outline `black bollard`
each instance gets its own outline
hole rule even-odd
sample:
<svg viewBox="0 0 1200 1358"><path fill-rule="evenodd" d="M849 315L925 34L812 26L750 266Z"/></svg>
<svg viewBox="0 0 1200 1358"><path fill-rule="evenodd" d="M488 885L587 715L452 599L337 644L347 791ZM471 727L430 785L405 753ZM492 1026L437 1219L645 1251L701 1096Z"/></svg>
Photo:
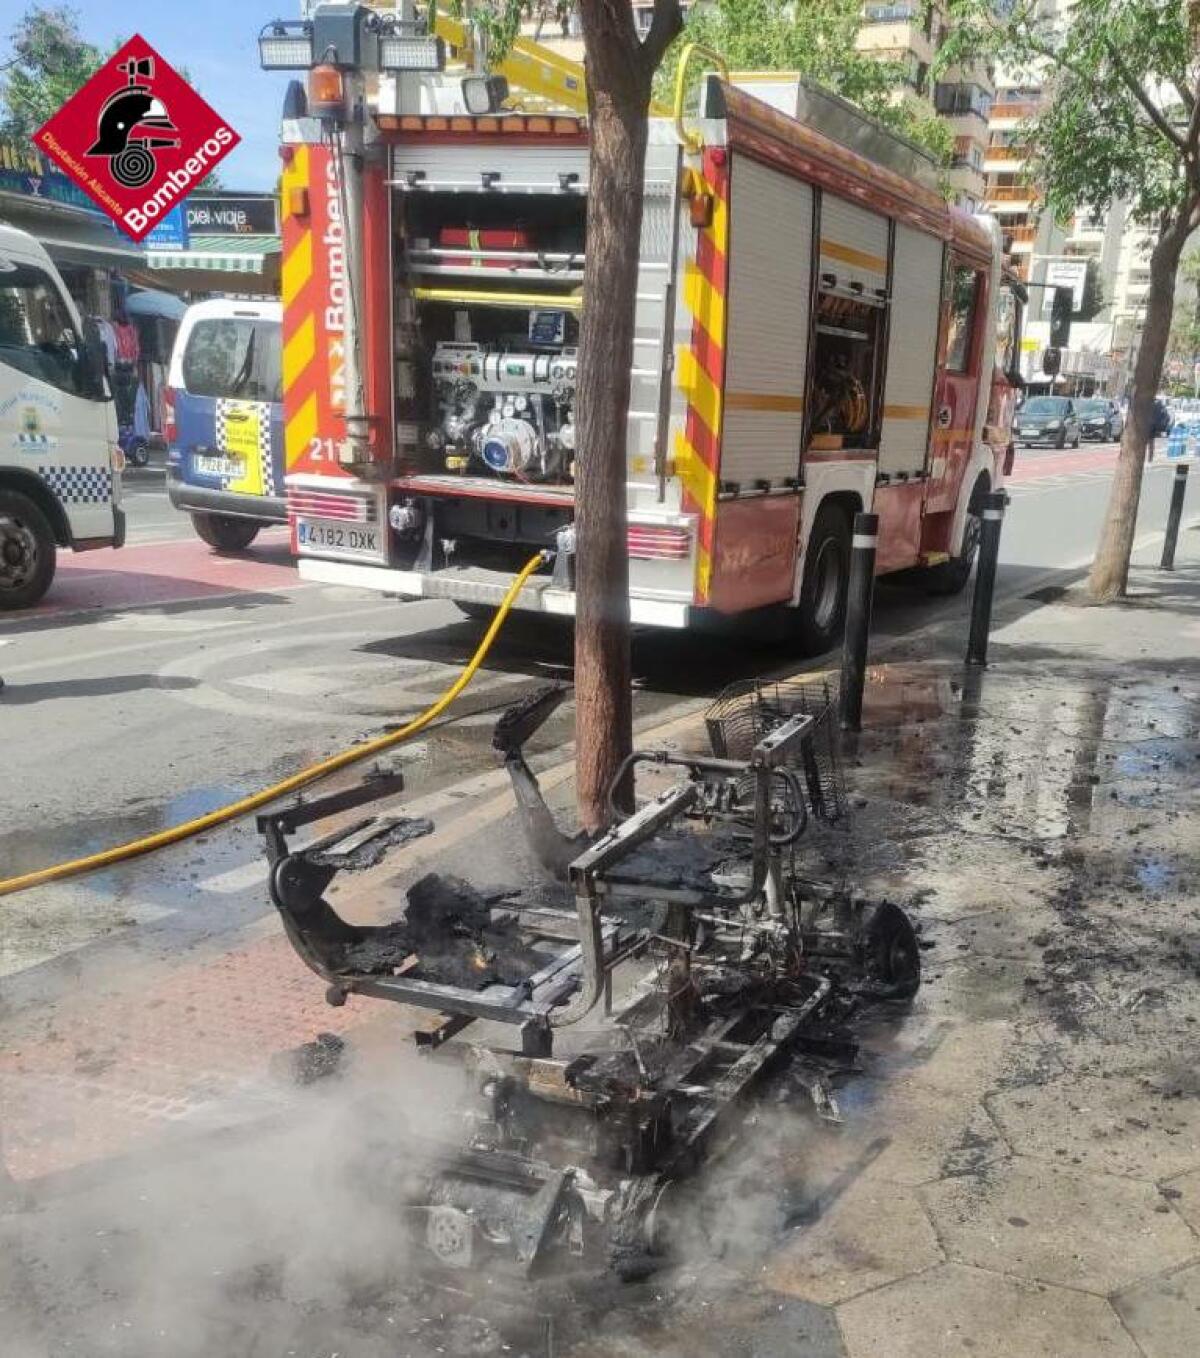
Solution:
<svg viewBox="0 0 1200 1358"><path fill-rule="evenodd" d="M878 526L878 515L858 512L854 519L849 572L839 700L839 717L841 728L846 731L860 731L861 717L872 606Z"/></svg>
<svg viewBox="0 0 1200 1358"><path fill-rule="evenodd" d="M1160 563L1160 570L1173 570L1177 540L1181 522L1189 468L1187 462L1176 466L1173 481L1166 532Z"/></svg>
<svg viewBox="0 0 1200 1358"><path fill-rule="evenodd" d="M985 497L983 502L980 544L966 662L981 666L987 665L987 652L1002 521L1008 497L1004 492L995 492Z"/></svg>

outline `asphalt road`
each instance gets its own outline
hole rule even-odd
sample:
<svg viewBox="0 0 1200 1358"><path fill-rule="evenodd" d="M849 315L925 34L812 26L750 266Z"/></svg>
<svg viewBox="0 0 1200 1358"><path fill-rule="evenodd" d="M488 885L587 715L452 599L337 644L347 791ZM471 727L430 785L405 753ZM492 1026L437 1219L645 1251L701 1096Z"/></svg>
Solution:
<svg viewBox="0 0 1200 1358"><path fill-rule="evenodd" d="M135 472L128 482L129 544L122 552L63 557L56 586L39 610L0 622L0 715L5 765L0 875L20 872L130 839L223 804L364 737L375 735L428 705L448 684L476 646L480 628L444 601L399 602L358 591L303 583L294 574L282 529L264 533L243 559L214 557L167 502L160 472ZM45 989L80 982L134 956L142 966L167 966L181 948L220 950L222 938L267 913L258 841L252 823L244 821L145 860L0 901L0 974L12 1009ZM1087 561L1103 514L1115 449L1085 448L1076 453L1021 451L1004 531L1000 600L1020 598ZM493 768L489 732L496 713L535 683L570 677L570 632L565 626L517 619L505 632L457 711L466 718L434 729L399 753L412 796L450 805L461 782ZM639 719L655 719L732 681L779 666L784 657L747 636L737 640L660 633L639 636L635 649ZM875 652L920 627L965 634L966 599L932 602L916 590L885 586L876 593ZM1171 471L1155 465L1147 473L1138 531L1148 535L1164 524ZM538 739L546 750L570 741L570 713L564 710Z"/></svg>

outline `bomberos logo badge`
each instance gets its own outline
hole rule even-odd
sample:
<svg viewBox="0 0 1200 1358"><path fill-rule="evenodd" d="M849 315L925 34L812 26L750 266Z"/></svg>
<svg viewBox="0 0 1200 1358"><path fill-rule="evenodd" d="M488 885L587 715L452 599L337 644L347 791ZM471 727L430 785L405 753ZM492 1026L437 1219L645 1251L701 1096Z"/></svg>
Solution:
<svg viewBox="0 0 1200 1358"><path fill-rule="evenodd" d="M241 140L236 133L143 38L134 35L34 136L35 143L135 240L141 240L170 209L185 198Z"/></svg>

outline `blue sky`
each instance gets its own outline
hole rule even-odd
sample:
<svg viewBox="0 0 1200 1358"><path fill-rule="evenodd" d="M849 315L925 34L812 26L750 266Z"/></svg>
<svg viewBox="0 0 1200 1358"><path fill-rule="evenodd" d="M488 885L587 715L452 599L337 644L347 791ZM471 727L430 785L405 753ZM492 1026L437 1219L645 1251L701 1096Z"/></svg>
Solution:
<svg viewBox="0 0 1200 1358"><path fill-rule="evenodd" d="M278 172L278 122L286 78L259 70L257 36L263 25L273 18L299 18L300 0L148 0L64 0L75 10L83 36L107 51L119 39L138 33L175 66L185 65L201 94L241 136L242 142L220 166L220 175L226 189L260 190L273 188ZM4 36L0 59L7 50L8 14L15 16L24 8L24 0L0 0L0 31Z"/></svg>

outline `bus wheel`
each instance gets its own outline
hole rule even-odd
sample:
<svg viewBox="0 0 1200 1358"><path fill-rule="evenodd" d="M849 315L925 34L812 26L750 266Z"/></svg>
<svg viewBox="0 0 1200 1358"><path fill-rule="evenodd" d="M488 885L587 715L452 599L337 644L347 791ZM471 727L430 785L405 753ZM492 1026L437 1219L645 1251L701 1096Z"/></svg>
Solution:
<svg viewBox="0 0 1200 1358"><path fill-rule="evenodd" d="M988 493L987 484L981 479L973 489L963 530L963 536L960 554L948 561L926 569L922 583L927 593L946 596L961 592L970 578L978 552L981 534L982 521L981 517L983 497Z"/></svg>
<svg viewBox="0 0 1200 1358"><path fill-rule="evenodd" d="M31 606L42 598L52 582L56 567L56 545L52 529L44 513L31 499L16 491L0 489L0 610L16 610Z"/></svg>
<svg viewBox="0 0 1200 1358"><path fill-rule="evenodd" d="M194 529L201 539L216 550L226 552L239 551L249 546L257 535L262 525L256 520L210 513L193 512L191 516Z"/></svg>
<svg viewBox="0 0 1200 1358"><path fill-rule="evenodd" d="M850 523L846 511L836 502L827 502L819 508L810 534L805 556L800 598L796 611L795 632L802 650L807 656L825 653L839 642L844 626L850 550Z"/></svg>

